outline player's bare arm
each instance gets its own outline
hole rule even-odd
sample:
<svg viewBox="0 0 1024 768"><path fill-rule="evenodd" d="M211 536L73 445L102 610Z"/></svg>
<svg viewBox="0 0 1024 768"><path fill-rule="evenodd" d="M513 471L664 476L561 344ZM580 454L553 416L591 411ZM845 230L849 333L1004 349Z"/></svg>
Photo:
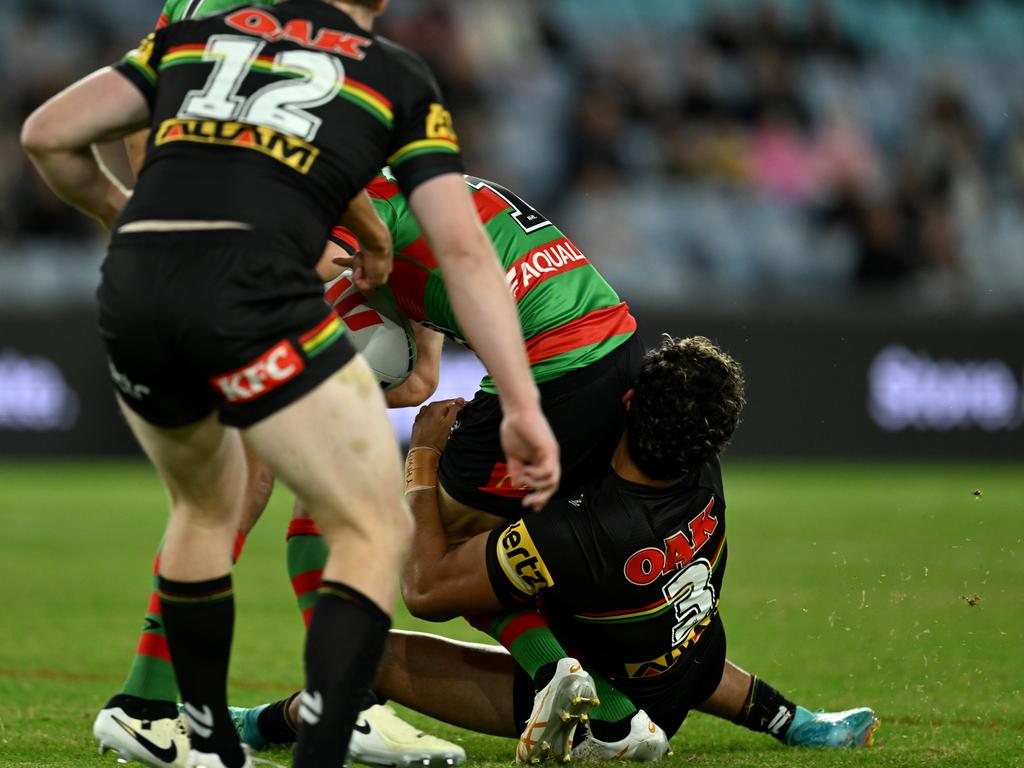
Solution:
<svg viewBox="0 0 1024 768"><path fill-rule="evenodd" d="M384 392L386 402L389 408L420 406L435 393L439 382L441 354L444 338L442 334L426 327L417 322L411 322L417 349L416 363L408 378L400 385Z"/></svg>
<svg viewBox="0 0 1024 768"><path fill-rule="evenodd" d="M32 113L22 128L21 143L48 185L65 201L93 217L109 230L128 199L129 192L105 173L93 153L91 144L120 138L147 124L150 112L145 99L136 87L112 69L106 67L79 81L52 98Z"/></svg>
<svg viewBox="0 0 1024 768"><path fill-rule="evenodd" d="M437 495L437 461L447 442L451 428L464 401L456 399L435 402L421 409L413 428L406 468L406 498L414 519L414 538L417 543L415 555L408 558L403 567L401 582L403 598L413 615L430 620L442 621L462 615L485 613L500 609L502 605L491 586L484 563L484 550L488 534L482 534L451 548L439 514Z"/></svg>
<svg viewBox="0 0 1024 768"><path fill-rule="evenodd" d="M530 373L516 311L491 243L485 233L459 174L441 174L418 186L409 198L411 208L440 264L453 308L465 331L471 346L484 363L497 385L504 415L501 431L502 445L513 482L530 486L535 490L523 500L524 505L537 509L542 508L558 487L560 476L558 445L540 409L538 392Z"/></svg>
<svg viewBox="0 0 1024 768"><path fill-rule="evenodd" d="M367 290L375 288L383 284L391 273L393 258L393 246L390 232L377 213L368 195L365 190L355 195L339 222L353 232L359 241L360 249L352 258L353 281L360 290Z"/></svg>

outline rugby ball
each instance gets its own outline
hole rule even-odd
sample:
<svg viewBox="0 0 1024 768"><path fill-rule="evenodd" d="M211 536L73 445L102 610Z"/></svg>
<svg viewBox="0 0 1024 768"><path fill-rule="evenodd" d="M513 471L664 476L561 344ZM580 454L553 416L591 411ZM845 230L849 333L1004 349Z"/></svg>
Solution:
<svg viewBox="0 0 1024 768"><path fill-rule="evenodd" d="M351 270L347 270L325 286L325 299L331 304L346 326L346 335L365 359L384 389L395 388L407 379L415 366L417 350L414 335L409 321L397 307L387 290L361 292L351 280Z"/></svg>

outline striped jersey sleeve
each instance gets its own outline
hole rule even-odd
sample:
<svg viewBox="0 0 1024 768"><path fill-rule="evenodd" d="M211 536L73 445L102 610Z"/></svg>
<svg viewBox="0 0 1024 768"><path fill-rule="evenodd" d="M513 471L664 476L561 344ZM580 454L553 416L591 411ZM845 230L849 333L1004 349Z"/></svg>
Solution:
<svg viewBox="0 0 1024 768"><path fill-rule="evenodd" d="M137 87L146 99L151 111L156 97L156 85L158 77L158 67L164 51L166 36L166 29L159 29L145 37L138 47L128 52L120 62L113 67Z"/></svg>

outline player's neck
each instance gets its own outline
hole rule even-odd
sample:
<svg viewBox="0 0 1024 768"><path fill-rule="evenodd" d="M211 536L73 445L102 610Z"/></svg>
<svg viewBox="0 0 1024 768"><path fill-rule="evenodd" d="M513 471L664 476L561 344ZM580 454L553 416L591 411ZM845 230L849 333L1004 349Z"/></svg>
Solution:
<svg viewBox="0 0 1024 768"><path fill-rule="evenodd" d="M653 479L641 470L633 461L629 453L628 446L627 433L623 432L612 458L611 464L613 469L618 476L627 481L642 485L646 485L654 487L668 487L678 483L679 479L666 481Z"/></svg>
<svg viewBox="0 0 1024 768"><path fill-rule="evenodd" d="M359 26L368 32L372 30L374 19L374 13L368 8L364 6L343 2L343 0L328 0L328 3L349 15L356 23Z"/></svg>

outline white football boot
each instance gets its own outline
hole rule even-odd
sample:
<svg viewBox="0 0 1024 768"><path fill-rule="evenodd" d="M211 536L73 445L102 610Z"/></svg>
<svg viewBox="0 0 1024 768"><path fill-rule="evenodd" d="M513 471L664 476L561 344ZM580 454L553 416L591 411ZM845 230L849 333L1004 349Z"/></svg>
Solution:
<svg viewBox="0 0 1024 768"><path fill-rule="evenodd" d="M188 756L187 768L226 768L219 755L212 753L204 753L194 750ZM242 768L255 768L255 766L264 765L273 768L286 768L286 766L273 761L252 756L249 745L243 744L242 748L245 755L245 761Z"/></svg>
<svg viewBox="0 0 1024 768"><path fill-rule="evenodd" d="M99 711L94 723L93 733L99 744L100 755L112 750L117 753L119 762L136 761L152 768L186 768L190 747L186 723L182 716L153 719L143 719L132 717L121 706L109 706Z"/></svg>
<svg viewBox="0 0 1024 768"><path fill-rule="evenodd" d="M591 733L572 752L572 757L579 760L627 760L639 762L654 762L672 755L667 736L663 730L651 720L644 710L640 710L632 717L630 733L623 739L613 742L604 742L596 740Z"/></svg>
<svg viewBox="0 0 1024 768"><path fill-rule="evenodd" d="M569 762L572 752L573 735L578 724L587 722L587 712L599 703L594 682L590 675L583 670L580 662L573 658L564 658L558 662L555 673L550 682L536 694L530 718L517 744L516 762L535 764L553 757L563 762Z"/></svg>
<svg viewBox="0 0 1024 768"><path fill-rule="evenodd" d="M394 766L401 768L412 766L430 766L437 768L460 766L466 761L466 754L462 747L421 731L400 718L391 707L379 704L362 711L354 726L349 745L347 761L367 764L373 766Z"/></svg>

